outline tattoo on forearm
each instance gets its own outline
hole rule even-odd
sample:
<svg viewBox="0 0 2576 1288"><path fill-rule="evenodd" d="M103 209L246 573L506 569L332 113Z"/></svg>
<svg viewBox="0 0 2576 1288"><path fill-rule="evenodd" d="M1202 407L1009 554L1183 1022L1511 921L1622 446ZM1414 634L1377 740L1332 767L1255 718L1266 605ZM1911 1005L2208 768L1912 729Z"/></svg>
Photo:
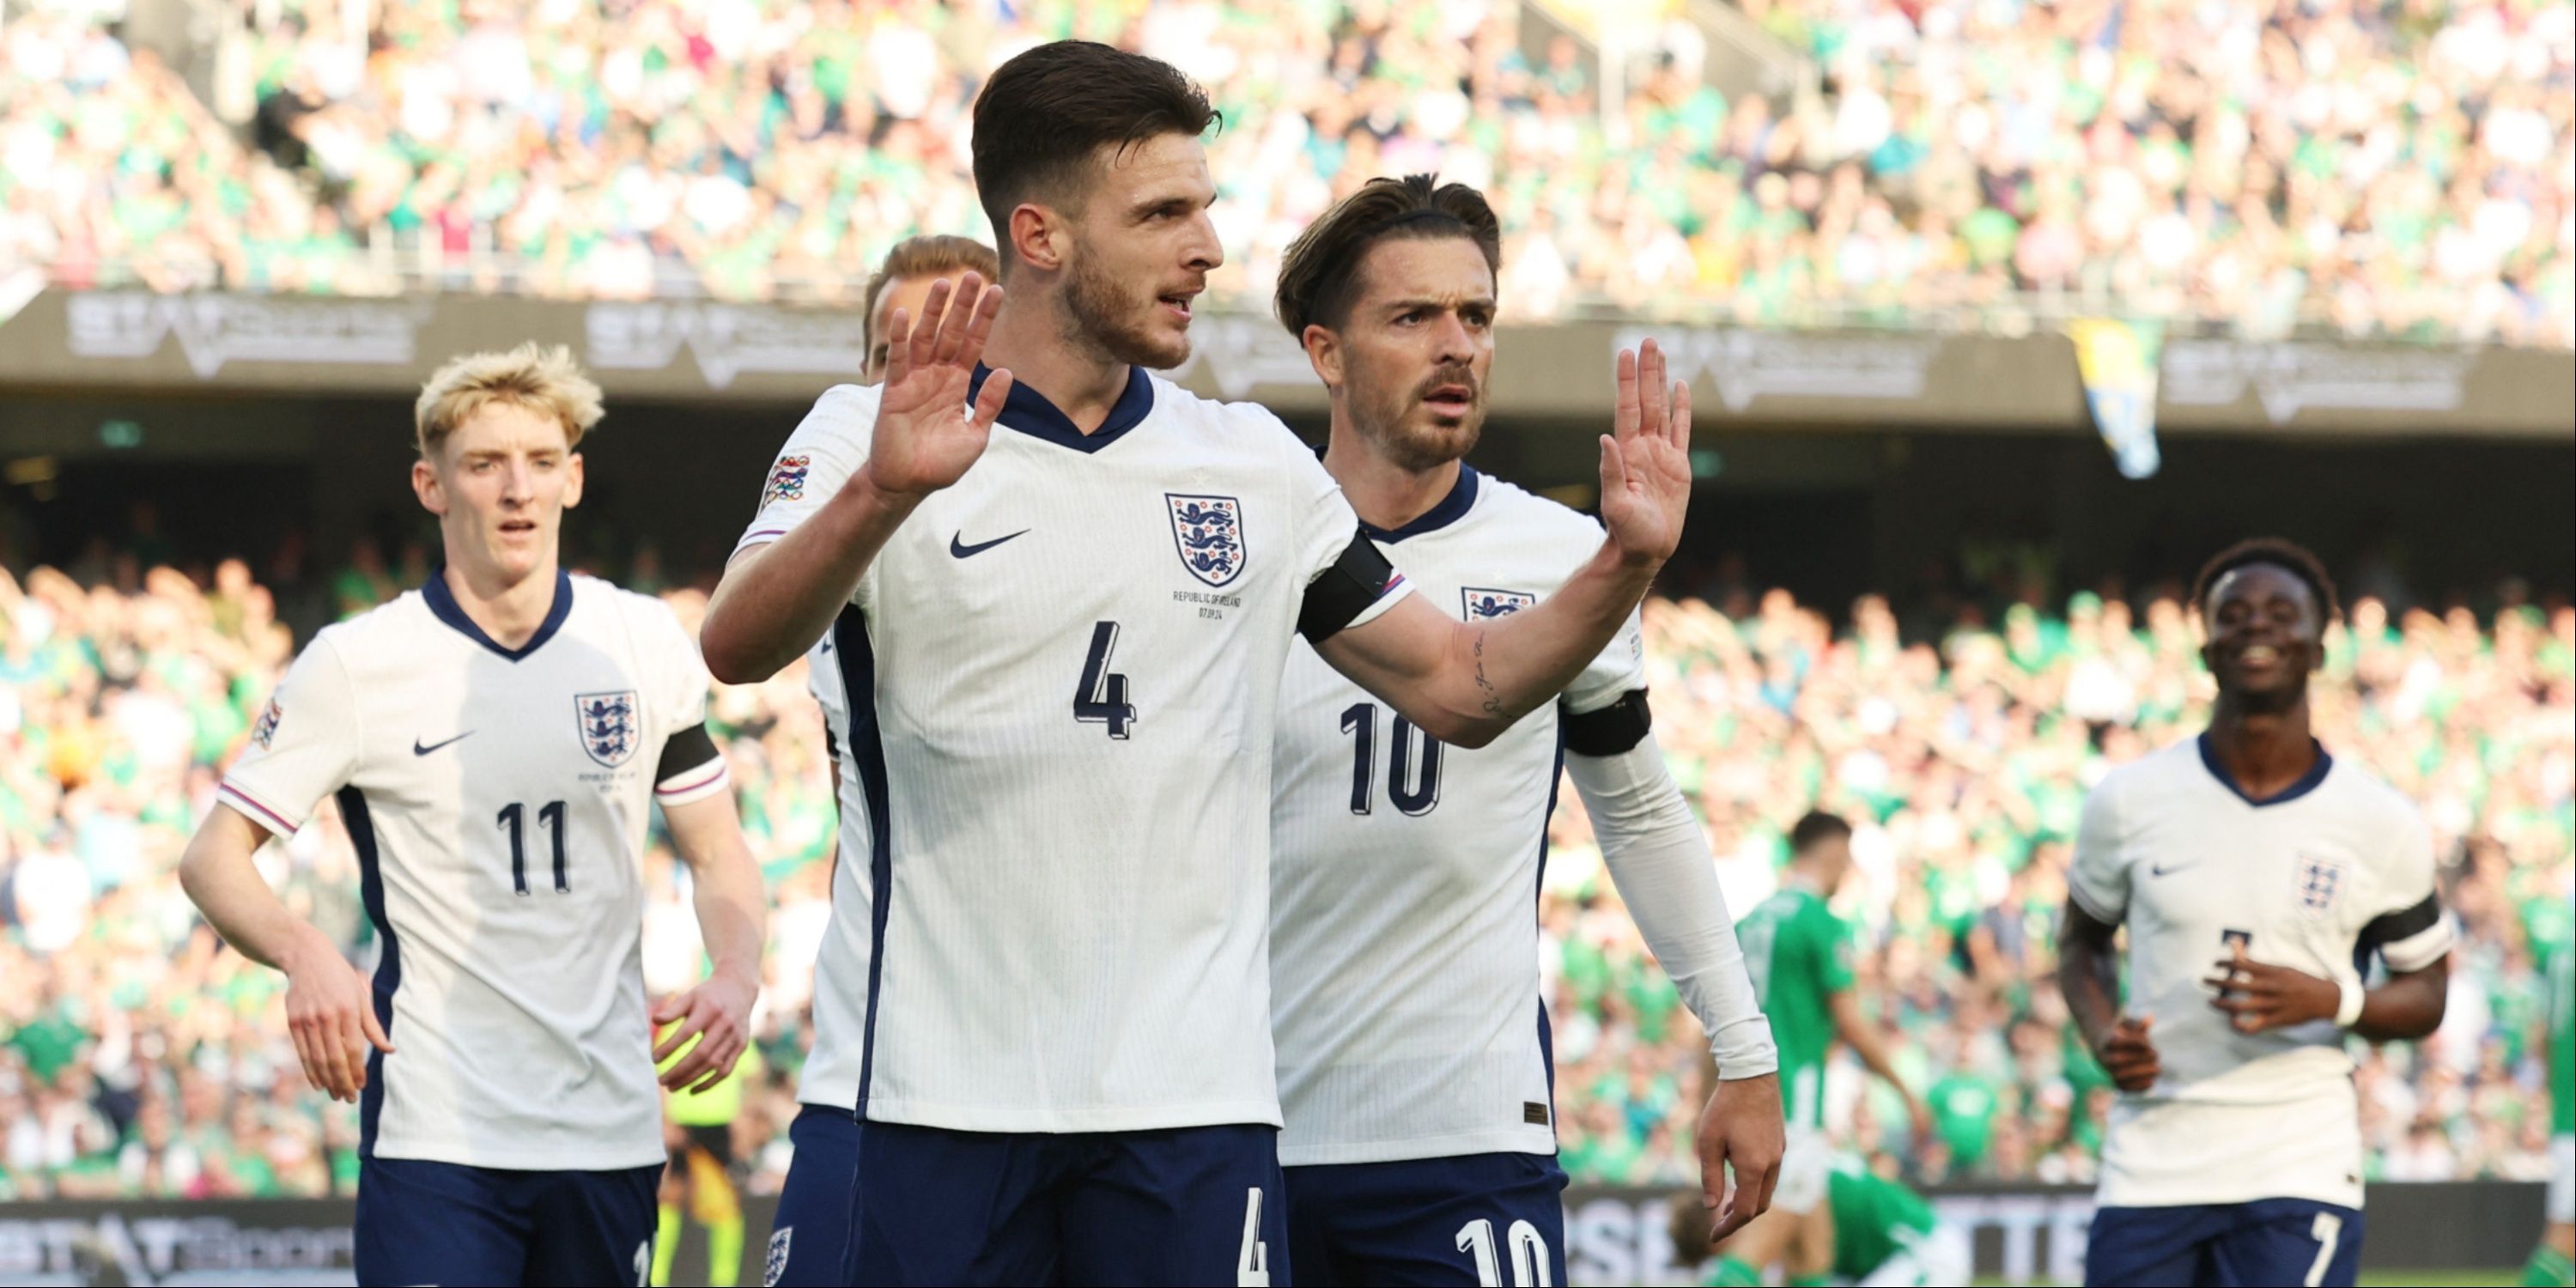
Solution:
<svg viewBox="0 0 2576 1288"><path fill-rule="evenodd" d="M1483 696L1481 707L1486 714L1500 716L1505 708L1494 685L1487 677L1484 664L1485 632L1478 631L1473 646L1473 653L1475 658L1474 681Z"/></svg>

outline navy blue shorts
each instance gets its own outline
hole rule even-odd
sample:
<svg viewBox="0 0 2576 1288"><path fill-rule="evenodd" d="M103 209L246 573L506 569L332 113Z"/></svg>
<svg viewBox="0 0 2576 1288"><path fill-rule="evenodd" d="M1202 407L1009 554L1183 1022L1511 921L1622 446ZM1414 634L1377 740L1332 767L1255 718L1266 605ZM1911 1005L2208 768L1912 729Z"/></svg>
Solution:
<svg viewBox="0 0 2576 1288"><path fill-rule="evenodd" d="M1553 1155L1500 1152L1447 1158L1381 1163L1292 1167L1286 1171L1290 1251L1302 1285L1564 1285L1566 1281L1562 1196L1568 1179Z"/></svg>
<svg viewBox="0 0 2576 1288"><path fill-rule="evenodd" d="M354 1227L355 1272L362 1285L643 1285L649 1271L656 1218L656 1192L664 1164L608 1171L533 1171L487 1168L432 1161L370 1157L361 1163Z"/></svg>
<svg viewBox="0 0 2576 1288"><path fill-rule="evenodd" d="M2093 1217L2086 1255L2085 1282L2088 1286L2207 1286L2302 1285L2347 1288L2355 1284L2365 1221L2361 1210L2309 1200L2284 1198L2237 1204L2098 1208Z"/></svg>
<svg viewBox="0 0 2576 1288"><path fill-rule="evenodd" d="M792 1160L782 1188L765 1256L764 1288L836 1288L842 1282L861 1129L851 1109L806 1104L791 1125Z"/></svg>
<svg viewBox="0 0 2576 1288"><path fill-rule="evenodd" d="M852 1238L843 1283L868 1285L1060 1283L1158 1285L1287 1284L1289 1260L1274 1126L1230 1125L1114 1133L977 1133L865 1121L858 1127L858 1175L868 1179L851 1190Z"/></svg>

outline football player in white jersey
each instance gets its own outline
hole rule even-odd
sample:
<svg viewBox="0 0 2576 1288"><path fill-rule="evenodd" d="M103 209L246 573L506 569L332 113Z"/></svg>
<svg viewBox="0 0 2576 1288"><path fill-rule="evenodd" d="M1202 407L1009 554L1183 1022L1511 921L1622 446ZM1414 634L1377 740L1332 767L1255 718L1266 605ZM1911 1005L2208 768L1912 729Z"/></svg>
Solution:
<svg viewBox="0 0 2576 1288"><path fill-rule="evenodd" d="M2192 592L2207 633L2202 657L2218 686L2208 731L2113 771L2090 794L2079 831L2060 941L2059 982L2079 1029L2124 1094L2111 1112L2086 1263L2087 1284L2354 1284L2362 1235L2363 1151L2347 1036L2374 1042L2421 1040L2442 1020L2452 931L2437 896L2430 830L2413 805L2360 765L2331 756L2312 735L2308 685L2337 605L2331 581L2311 553L2284 540L2241 542L2210 561ZM2125 1009L2115 930L2130 928ZM2386 968L2384 983L2367 983L2373 956Z"/></svg>
<svg viewBox="0 0 2576 1288"><path fill-rule="evenodd" d="M1433 737L1480 746L1561 691L1608 644L1677 540L1689 489L1686 395L1668 388L1659 351L1625 356L1602 466L1607 542L1550 598L1501 622L1468 626L1411 597L1310 450L1264 409L1207 402L1147 373L1186 359L1191 305L1220 261L1201 134L1214 119L1203 93L1169 65L1101 45L1060 41L1017 55L984 82L973 129L978 192L998 232L1008 304L973 276L892 325L885 383L830 390L790 441L771 478L793 478L751 524L703 627L709 666L731 680L768 675L831 631L851 702L850 867L866 864L865 898L836 906L836 931L866 966L850 1277L854 1282L1265 1282L1284 1262L1268 968L1270 752L1281 667L1295 633Z"/></svg>
<svg viewBox="0 0 2576 1288"><path fill-rule="evenodd" d="M563 350L533 346L452 360L428 381L416 406L415 493L440 523L445 562L421 589L318 633L289 669L181 862L185 890L229 944L288 975L287 1018L308 1079L362 1109L355 1271L366 1284L641 1284L647 1275L664 1154L655 1062L695 1037L697 1046L659 1078L664 1087L705 1086L724 1074L745 1046L765 917L759 872L741 835L725 763L704 728L708 676L678 619L665 604L559 568L560 518L582 495L581 437L600 418L599 393ZM382 942L372 984L266 886L251 857L263 840L296 832L324 797L333 795L361 863L363 904ZM640 965L644 845L657 802L677 853L692 869L697 917L714 973L694 989L647 1005Z"/></svg>
<svg viewBox="0 0 2576 1288"><path fill-rule="evenodd" d="M864 1027L865 962L846 952L848 936L828 938L814 968L811 1043L799 1082L800 1112L791 1125L792 1162L782 1187L765 1258L766 1288L812 1288L839 1283L848 1242L850 1180L855 1164L859 1129L853 1114L861 1057L857 1041ZM880 382L888 359L887 332L895 311L918 317L936 281L973 272L990 281L999 271L992 249L965 237L926 235L907 239L893 248L865 288L863 384ZM808 687L823 712L836 793L850 790L849 765L840 752L850 713L832 639L826 636L808 651ZM863 870L838 861L841 854L864 853L864 829L859 840L840 845L832 875L834 902L864 902Z"/></svg>
<svg viewBox="0 0 2576 1288"><path fill-rule="evenodd" d="M1302 1284L1564 1284L1565 1260L1548 1018L1539 986L1536 902L1560 766L1582 795L1609 871L1650 947L1712 1039L1721 1080L1699 1120L1706 1203L1721 1239L1763 1208L1782 1156L1784 1130L1774 1051L1700 827L1650 736L1641 640L1634 618L1561 697L1477 751L1445 746L1334 670L1310 646L1292 645L1280 701L1272 806L1272 980L1292 1263ZM1332 396L1326 464L1372 539L1401 561L1417 594L1465 622L1501 619L1553 592L1602 542L1598 523L1463 464L1480 435L1494 346L1499 224L1482 193L1422 176L1374 179L1319 219L1286 252L1275 308ZM1733 1206L1725 1196L1728 1163L1738 1177Z"/></svg>

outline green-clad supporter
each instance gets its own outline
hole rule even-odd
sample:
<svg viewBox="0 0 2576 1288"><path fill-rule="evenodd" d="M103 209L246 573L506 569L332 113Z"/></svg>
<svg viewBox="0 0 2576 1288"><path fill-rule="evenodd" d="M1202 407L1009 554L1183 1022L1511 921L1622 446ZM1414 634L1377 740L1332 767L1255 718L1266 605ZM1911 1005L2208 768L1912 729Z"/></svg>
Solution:
<svg viewBox="0 0 2576 1288"><path fill-rule="evenodd" d="M2004 1103L1993 1082L1973 1072L1958 1069L1933 1084L1926 1096L1933 1117L1935 1133L1949 1151L1954 1176L1977 1169L1985 1160L1993 1140L1995 1120Z"/></svg>

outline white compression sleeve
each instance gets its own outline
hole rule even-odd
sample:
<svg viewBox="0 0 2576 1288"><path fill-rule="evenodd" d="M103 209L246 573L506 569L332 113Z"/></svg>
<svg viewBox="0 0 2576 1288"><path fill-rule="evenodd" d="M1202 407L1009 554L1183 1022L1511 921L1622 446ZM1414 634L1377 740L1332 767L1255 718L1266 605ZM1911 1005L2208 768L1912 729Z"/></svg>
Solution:
<svg viewBox="0 0 2576 1288"><path fill-rule="evenodd" d="M1777 1053L1766 1016L1760 1010L1715 871L1707 837L1669 774L1655 740L1649 734L1626 752L1602 757L1568 754L1565 764L1588 810L1606 866L1642 937L1707 1033L1722 1078L1735 1079L1777 1072Z"/></svg>

